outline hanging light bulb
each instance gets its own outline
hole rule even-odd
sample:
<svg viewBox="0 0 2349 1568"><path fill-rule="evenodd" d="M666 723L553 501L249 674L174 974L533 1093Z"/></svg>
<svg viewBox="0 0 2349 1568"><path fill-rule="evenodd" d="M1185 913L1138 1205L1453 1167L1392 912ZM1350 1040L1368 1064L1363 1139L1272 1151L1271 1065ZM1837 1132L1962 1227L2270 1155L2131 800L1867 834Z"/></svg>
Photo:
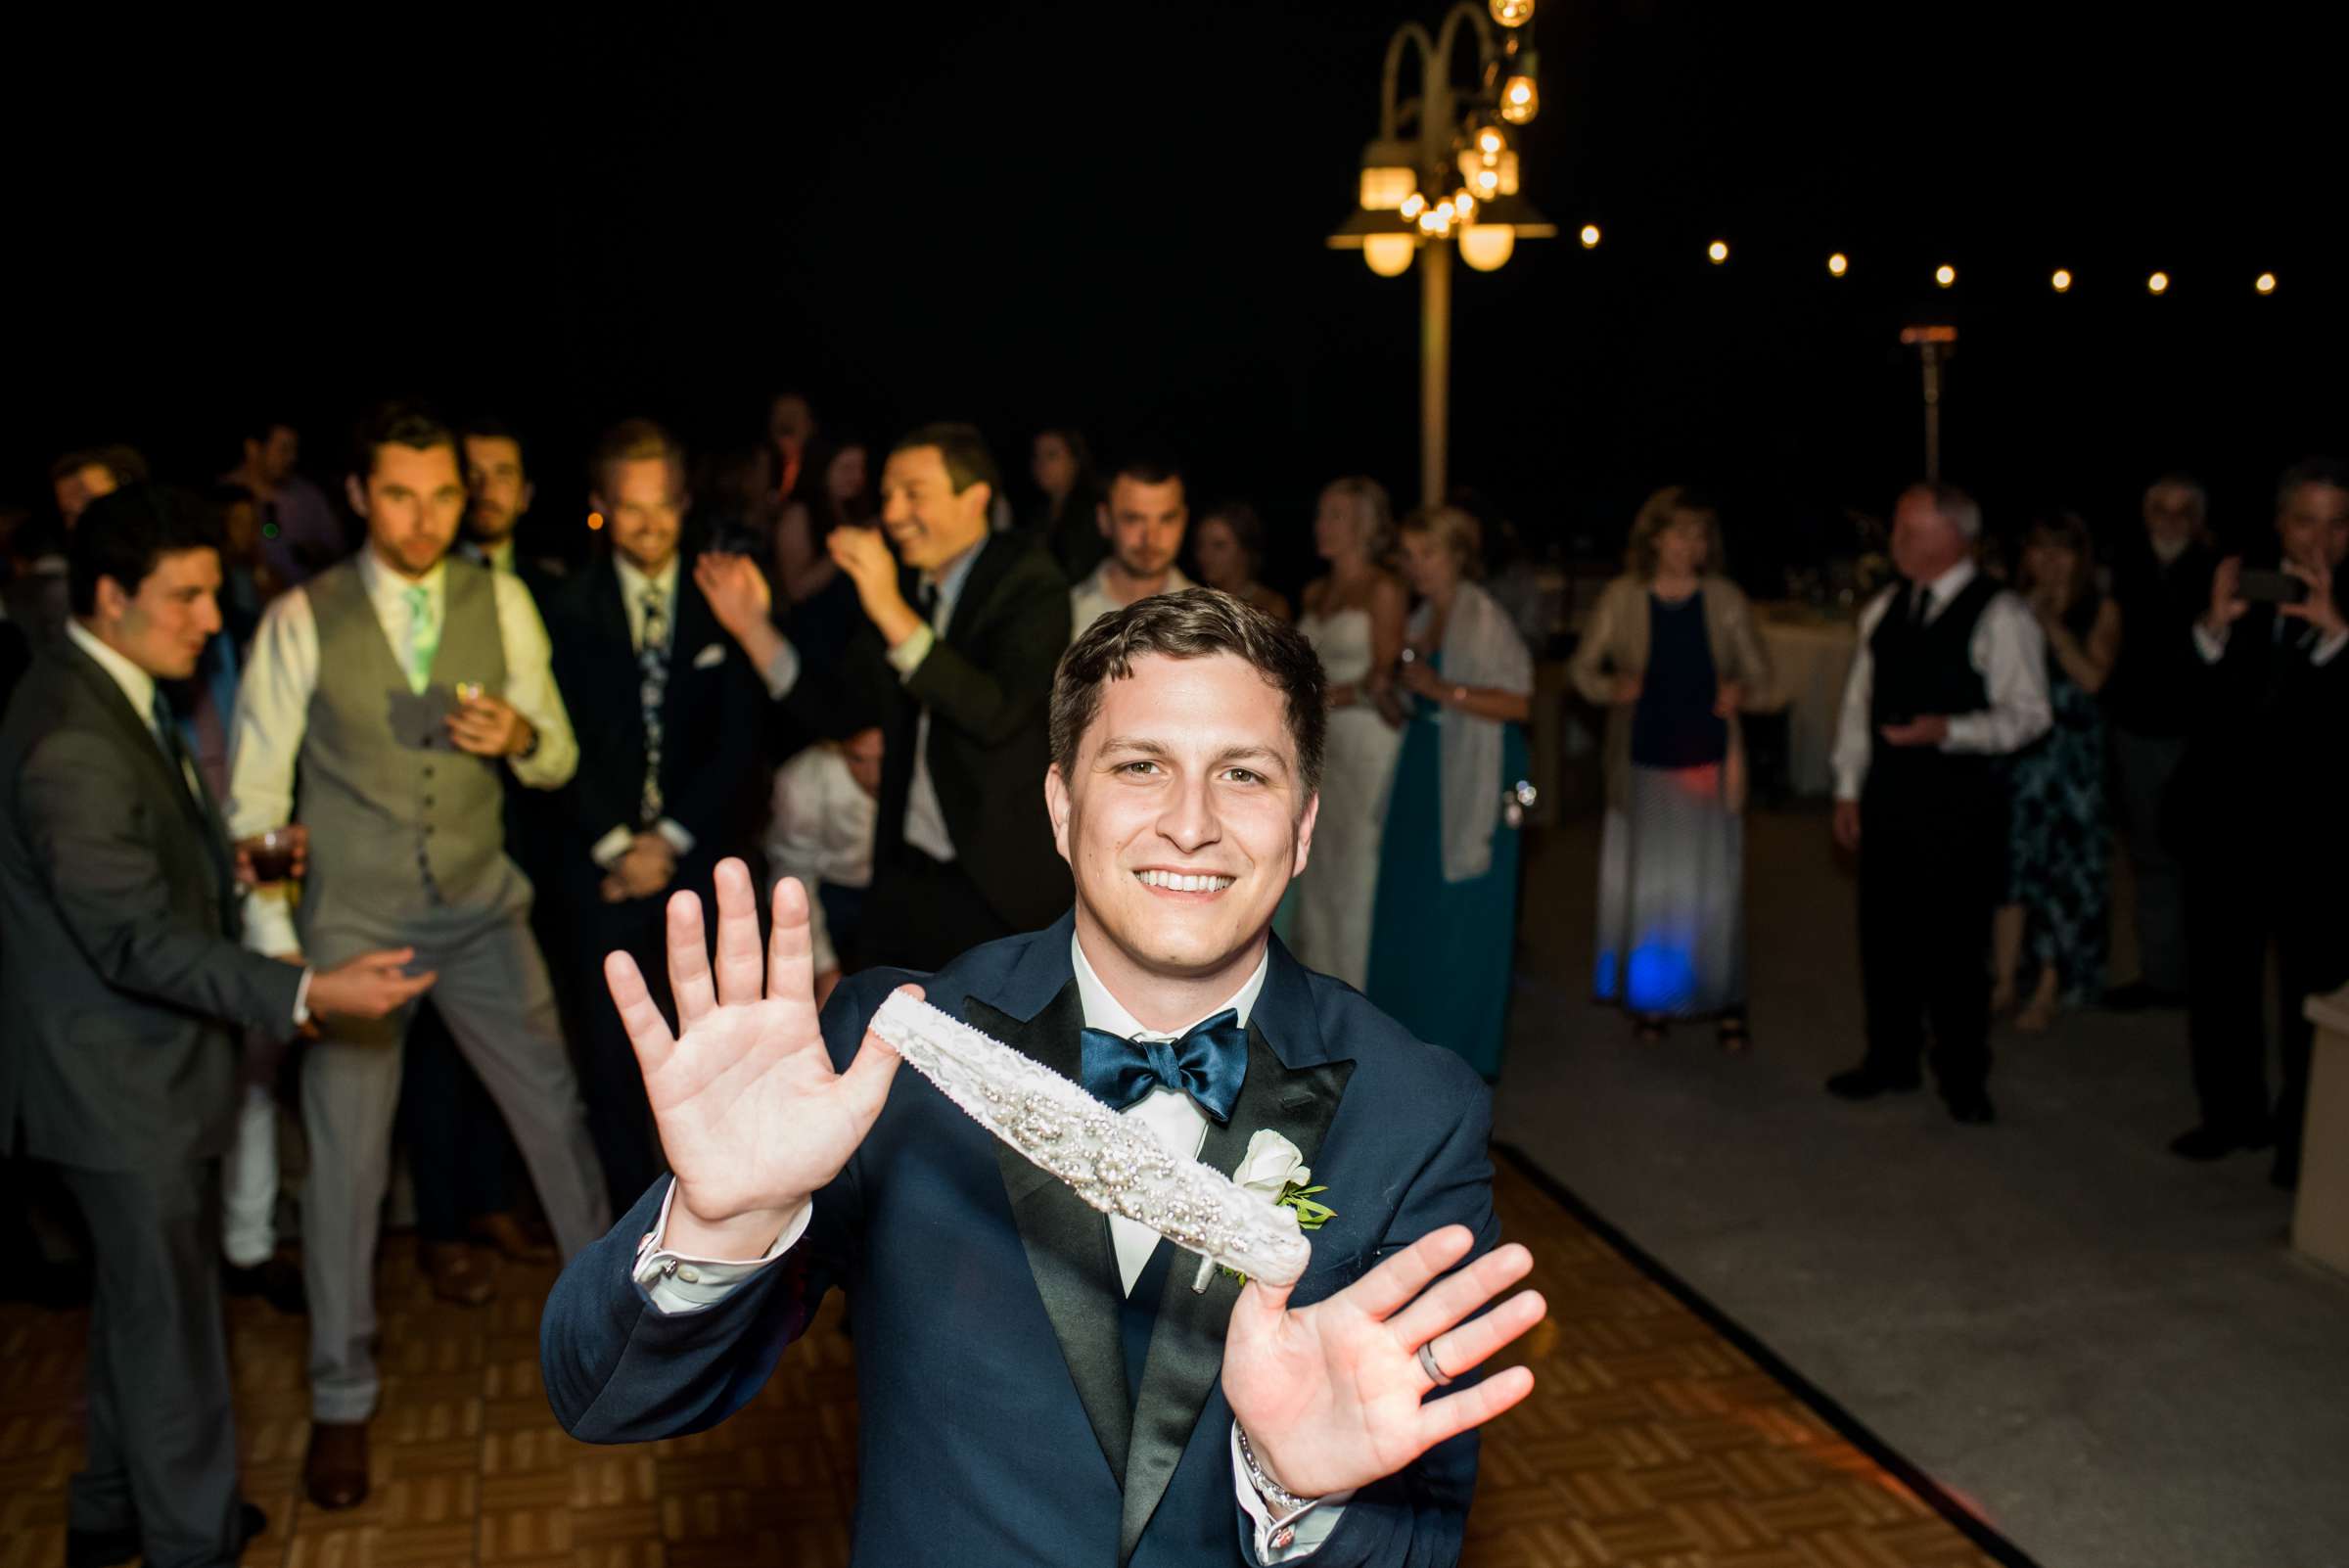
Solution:
<svg viewBox="0 0 2349 1568"><path fill-rule="evenodd" d="M1363 241L1362 249L1365 261L1374 273L1382 277L1397 277L1411 266L1416 245L1409 234L1370 234Z"/></svg>
<svg viewBox="0 0 2349 1568"><path fill-rule="evenodd" d="M1937 267L1934 275L1937 285L1945 289L1954 286L1957 279L1957 273L1954 266L1946 264Z"/></svg>
<svg viewBox="0 0 2349 1568"><path fill-rule="evenodd" d="M1495 168L1478 168L1471 177L1470 183L1480 198L1489 200L1499 193L1500 181L1499 171Z"/></svg>
<svg viewBox="0 0 2349 1568"><path fill-rule="evenodd" d="M1506 138L1498 128L1491 125L1485 125L1478 130L1475 139L1475 149L1482 159L1489 162L1496 161L1507 148Z"/></svg>
<svg viewBox="0 0 2349 1568"><path fill-rule="evenodd" d="M1530 71L1530 56L1525 63L1515 68L1502 86L1499 104L1500 117L1513 124L1524 124L1533 120L1539 113L1540 102L1538 85Z"/></svg>
<svg viewBox="0 0 2349 1568"><path fill-rule="evenodd" d="M2150 294L2159 295L2166 293L2171 280L2166 272L2156 271L2148 277L2146 286Z"/></svg>
<svg viewBox="0 0 2349 1568"><path fill-rule="evenodd" d="M2277 287L2277 278L2273 272L2264 272L2255 280L2255 288L2258 293L2264 296L2273 294Z"/></svg>
<svg viewBox="0 0 2349 1568"><path fill-rule="evenodd" d="M1728 256L1729 249L1725 241L1715 240L1708 246L1707 254L1711 261L1716 264L1725 263Z"/></svg>
<svg viewBox="0 0 2349 1568"><path fill-rule="evenodd" d="M1426 210L1428 206L1425 196L1414 188L1398 206L1399 215L1407 220L1416 220Z"/></svg>
<svg viewBox="0 0 2349 1568"><path fill-rule="evenodd" d="M1490 0L1490 9L1495 22L1505 27L1519 27L1533 18L1536 0Z"/></svg>
<svg viewBox="0 0 2349 1568"><path fill-rule="evenodd" d="M1473 269L1490 272L1505 263L1513 253L1515 237L1513 226L1503 223L1472 224L1461 230L1458 243L1461 259Z"/></svg>
<svg viewBox="0 0 2349 1568"><path fill-rule="evenodd" d="M1464 189L1453 193L1449 200L1458 219L1464 223L1473 223L1478 203L1478 198L1468 190Z"/></svg>
<svg viewBox="0 0 2349 1568"><path fill-rule="evenodd" d="M1847 256L1841 253L1835 253L1827 258L1826 266L1831 275L1839 278L1846 275L1849 264Z"/></svg>
<svg viewBox="0 0 2349 1568"><path fill-rule="evenodd" d="M1581 229L1579 237L1584 249L1594 249L1601 241L1601 230L1596 224L1587 224Z"/></svg>
<svg viewBox="0 0 2349 1568"><path fill-rule="evenodd" d="M2054 291L2058 293L2068 292L2073 282L2073 274L2067 269L2058 268L2051 274L2050 283Z"/></svg>

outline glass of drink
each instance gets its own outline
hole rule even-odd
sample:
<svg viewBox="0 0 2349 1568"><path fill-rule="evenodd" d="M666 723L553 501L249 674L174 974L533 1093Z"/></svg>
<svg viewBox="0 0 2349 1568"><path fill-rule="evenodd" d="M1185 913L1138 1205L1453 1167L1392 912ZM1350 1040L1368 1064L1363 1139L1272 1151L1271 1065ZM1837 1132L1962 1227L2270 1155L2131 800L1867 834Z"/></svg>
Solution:
<svg viewBox="0 0 2349 1568"><path fill-rule="evenodd" d="M248 840L241 846L246 852L256 885L266 886L285 882L293 876L299 830L292 825L270 830Z"/></svg>

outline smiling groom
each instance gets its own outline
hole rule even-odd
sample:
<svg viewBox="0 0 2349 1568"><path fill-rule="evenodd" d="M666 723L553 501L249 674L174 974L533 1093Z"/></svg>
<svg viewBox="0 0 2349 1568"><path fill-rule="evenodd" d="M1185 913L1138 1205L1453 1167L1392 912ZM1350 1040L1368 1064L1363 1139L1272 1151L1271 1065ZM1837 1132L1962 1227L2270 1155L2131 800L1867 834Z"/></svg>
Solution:
<svg viewBox="0 0 2349 1568"><path fill-rule="evenodd" d="M1485 1087L1453 1055L1415 1040L1346 986L1301 967L1269 934L1273 910L1310 853L1325 719L1322 671L1302 636L1224 594L1197 589L1144 600L1098 621L1071 649L1056 673L1044 804L1078 890L1074 911L1043 931L988 944L918 982L929 1000L1084 1085L1185 1155L1232 1173L1262 1131L1288 1140L1328 1209L1307 1274L1288 1291L1199 1272L1195 1258L1122 1217L1105 1217L984 1130L918 1076L893 1085L898 1058L864 1027L903 972L874 971L843 983L817 1017L804 889L777 885L771 948L761 955L749 874L735 861L718 869L716 971L705 957L699 900L681 893L668 908L668 961L681 1026L673 1036L624 953L606 964L674 1170L560 1279L541 1324L544 1382L563 1426L588 1442L637 1442L706 1429L748 1403L832 1285L844 1288L855 1345L862 1432L853 1555L860 1564L1419 1564L1455 1560L1474 1483L1477 1426L1530 1392L1530 1370L1473 1371L1543 1315L1532 1290L1484 1310L1531 1268L1524 1247L1496 1245Z"/></svg>

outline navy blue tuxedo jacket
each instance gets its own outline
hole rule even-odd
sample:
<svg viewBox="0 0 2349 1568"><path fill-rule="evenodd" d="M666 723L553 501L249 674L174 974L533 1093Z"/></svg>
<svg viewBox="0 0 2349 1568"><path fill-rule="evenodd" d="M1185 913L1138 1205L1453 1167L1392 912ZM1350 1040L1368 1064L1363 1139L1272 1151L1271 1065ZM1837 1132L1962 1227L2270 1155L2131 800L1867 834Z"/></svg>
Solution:
<svg viewBox="0 0 2349 1568"><path fill-rule="evenodd" d="M749 1402L833 1284L846 1290L861 1401L854 1559L867 1565L1046 1565L1050 1568L1184 1568L1254 1561L1228 1457L1231 1411L1219 1384L1223 1336L1238 1286L1221 1272L1202 1296L1187 1253L1169 1270L1137 1399L1129 1401L1120 1335L1121 1291L1106 1218L978 1126L917 1074L902 1071L860 1152L815 1199L809 1230L783 1260L712 1309L674 1316L655 1310L630 1276L637 1245L657 1221L667 1177L562 1274L542 1321L543 1376L556 1416L576 1438L612 1444L702 1431ZM1304 968L1273 939L1267 979L1251 1017L1249 1072L1228 1126L1210 1125L1200 1158L1228 1174L1257 1130L1277 1130L1300 1147L1336 1217L1313 1236L1313 1260L1292 1300L1307 1306L1352 1283L1380 1258L1451 1222L1470 1226L1479 1256L1496 1244L1487 1088L1453 1054L1418 1041L1344 984ZM924 982L929 1000L1074 1079L1079 1075L1081 1014L1067 915L1047 929L977 947ZM1318 1568L1451 1563L1457 1557L1476 1469L1476 1436L1469 1432L1356 1496L1313 1562ZM912 974L882 969L845 982L823 1015L830 1051L844 1069L878 1002Z"/></svg>

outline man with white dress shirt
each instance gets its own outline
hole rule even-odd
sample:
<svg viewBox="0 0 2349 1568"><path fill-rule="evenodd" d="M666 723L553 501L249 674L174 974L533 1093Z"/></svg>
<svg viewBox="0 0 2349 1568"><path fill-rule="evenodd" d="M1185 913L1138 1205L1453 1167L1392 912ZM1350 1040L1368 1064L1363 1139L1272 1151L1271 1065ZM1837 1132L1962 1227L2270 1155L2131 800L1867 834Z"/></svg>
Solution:
<svg viewBox="0 0 2349 1568"><path fill-rule="evenodd" d="M504 852L501 774L541 790L559 789L575 771L577 748L551 671L547 635L527 590L509 576L447 557L466 499L457 438L449 426L420 409L392 406L374 414L361 433L348 497L368 529L363 549L273 602L259 626L241 698L232 766L231 830L241 841L299 817L308 832L307 872L298 912L258 899L248 939L260 951L334 963L352 951L399 943L439 973L434 1002L513 1130L560 1245L567 1254L590 1241L610 1217L546 970L528 927L532 889ZM300 1101L312 1160L302 1204L305 1277L310 1305L312 1427L304 1486L319 1507L353 1506L367 1495L367 1424L378 1403L373 1271L409 1008L369 1028L338 1024L304 1055Z"/></svg>
<svg viewBox="0 0 2349 1568"><path fill-rule="evenodd" d="M1864 608L1833 754L1835 840L1859 857L1861 944L1867 1053L1861 1064L1828 1080L1829 1092L1854 1101L1920 1087L1919 1058L1929 1026L1937 1085L1954 1120L1988 1125L1989 948L1993 914L2004 885L2007 817L2005 787L1994 760L2035 742L2052 723L2043 633L2025 603L1977 570L1980 508L1963 492L1948 485L1918 484L1901 495L1890 549L1902 579Z"/></svg>
<svg viewBox="0 0 2349 1568"><path fill-rule="evenodd" d="M1110 555L1083 580L1071 586L1072 640L1101 617L1150 595L1179 591L1193 585L1174 564L1184 541L1188 516L1184 481L1174 464L1152 455L1135 454L1112 472L1106 498L1098 505L1098 525L1110 547Z"/></svg>
<svg viewBox="0 0 2349 1568"><path fill-rule="evenodd" d="M765 846L769 881L791 876L807 888L816 995L820 1006L842 976L842 951L856 951L864 898L870 886L884 742L881 731L873 726L840 741L809 746L777 770Z"/></svg>
<svg viewBox="0 0 2349 1568"><path fill-rule="evenodd" d="M92 502L69 542L70 620L30 669L0 732L0 983L17 1016L0 1043L0 1147L55 1164L87 1220L95 1266L88 1365L88 1461L69 1486L67 1561L109 1564L140 1556L161 1568L233 1563L262 1519L238 1499L238 1455L217 1270L219 1164L235 1116L242 1031L283 1040L315 1018L341 1029L350 1014L378 1017L410 1001L433 977L400 973L416 954L403 949L357 953L326 970L273 961L238 944L238 884L250 877L224 837L215 803L158 686L189 676L219 626L220 567L214 536L193 497L135 483Z"/></svg>

